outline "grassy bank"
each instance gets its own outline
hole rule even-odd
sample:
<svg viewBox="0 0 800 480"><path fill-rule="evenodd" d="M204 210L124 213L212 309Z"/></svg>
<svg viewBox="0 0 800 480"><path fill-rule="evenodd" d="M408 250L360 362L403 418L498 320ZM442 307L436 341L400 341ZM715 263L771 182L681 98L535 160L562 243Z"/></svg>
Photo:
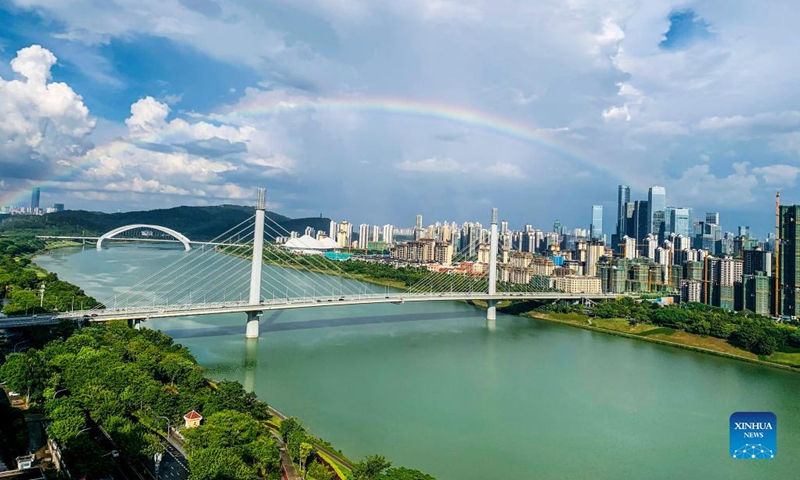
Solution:
<svg viewBox="0 0 800 480"><path fill-rule="evenodd" d="M68 240L61 240L59 241L47 242L45 245L44 250L53 250L63 248L76 247L80 247L84 245L79 242Z"/></svg>
<svg viewBox="0 0 800 480"><path fill-rule="evenodd" d="M578 313L543 313L532 311L521 314L524 316L578 327L589 330L686 349L702 353L715 355L796 372L800 372L800 352L776 352L769 356L760 356L733 346L724 340L708 336L697 335L673 329L644 324L630 325L627 320L618 318L606 319L601 319Z"/></svg>

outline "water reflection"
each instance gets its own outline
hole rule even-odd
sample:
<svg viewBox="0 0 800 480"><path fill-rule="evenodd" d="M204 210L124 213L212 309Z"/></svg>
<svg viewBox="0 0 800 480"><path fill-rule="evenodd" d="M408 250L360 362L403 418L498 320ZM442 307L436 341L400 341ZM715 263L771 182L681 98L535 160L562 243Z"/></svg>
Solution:
<svg viewBox="0 0 800 480"><path fill-rule="evenodd" d="M244 380L243 385L246 392L253 392L255 389L255 383L258 364L258 338L246 338L245 341L243 369L244 373Z"/></svg>

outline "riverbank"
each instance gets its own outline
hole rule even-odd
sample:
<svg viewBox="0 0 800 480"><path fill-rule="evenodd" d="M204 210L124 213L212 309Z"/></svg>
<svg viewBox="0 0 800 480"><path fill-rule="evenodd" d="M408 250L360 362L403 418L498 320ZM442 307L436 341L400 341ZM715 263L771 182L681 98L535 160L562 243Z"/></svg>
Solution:
<svg viewBox="0 0 800 480"><path fill-rule="evenodd" d="M577 313L568 313L564 314L554 313L548 314L532 311L519 314L520 315L602 333L674 347L780 369L800 373L800 353L775 352L768 357L760 356L732 346L724 340L707 336L702 336L672 329L643 324L631 325L624 319L600 319Z"/></svg>

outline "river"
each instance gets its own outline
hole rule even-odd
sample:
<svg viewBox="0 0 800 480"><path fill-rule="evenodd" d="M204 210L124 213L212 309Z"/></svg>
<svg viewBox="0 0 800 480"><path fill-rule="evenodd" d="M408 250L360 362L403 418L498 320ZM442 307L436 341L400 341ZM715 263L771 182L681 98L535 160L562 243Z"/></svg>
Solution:
<svg viewBox="0 0 800 480"><path fill-rule="evenodd" d="M145 326L162 330L190 349L211 378L237 380L284 413L299 417L314 434L327 440L353 459L380 452L396 464L417 468L442 479L700 479L797 478L800 467L800 374L520 317L499 315L495 328L488 328L482 311L463 303L430 303L318 308L264 314L259 341L244 341L244 314L149 321ZM160 246L128 245L104 249L61 249L37 256L36 263L104 300L186 253L178 249ZM778 453L774 460L733 460L728 453L729 416L736 411L772 411L778 416Z"/></svg>

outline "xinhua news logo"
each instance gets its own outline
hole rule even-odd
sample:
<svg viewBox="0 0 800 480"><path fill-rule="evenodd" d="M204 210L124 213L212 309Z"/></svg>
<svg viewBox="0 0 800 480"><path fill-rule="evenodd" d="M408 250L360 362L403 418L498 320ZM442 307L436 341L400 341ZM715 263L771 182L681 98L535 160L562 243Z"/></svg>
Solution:
<svg viewBox="0 0 800 480"><path fill-rule="evenodd" d="M736 412L730 416L730 454L734 459L751 460L759 459L764 460L773 459L777 454L777 420L775 414L770 412Z"/></svg>

